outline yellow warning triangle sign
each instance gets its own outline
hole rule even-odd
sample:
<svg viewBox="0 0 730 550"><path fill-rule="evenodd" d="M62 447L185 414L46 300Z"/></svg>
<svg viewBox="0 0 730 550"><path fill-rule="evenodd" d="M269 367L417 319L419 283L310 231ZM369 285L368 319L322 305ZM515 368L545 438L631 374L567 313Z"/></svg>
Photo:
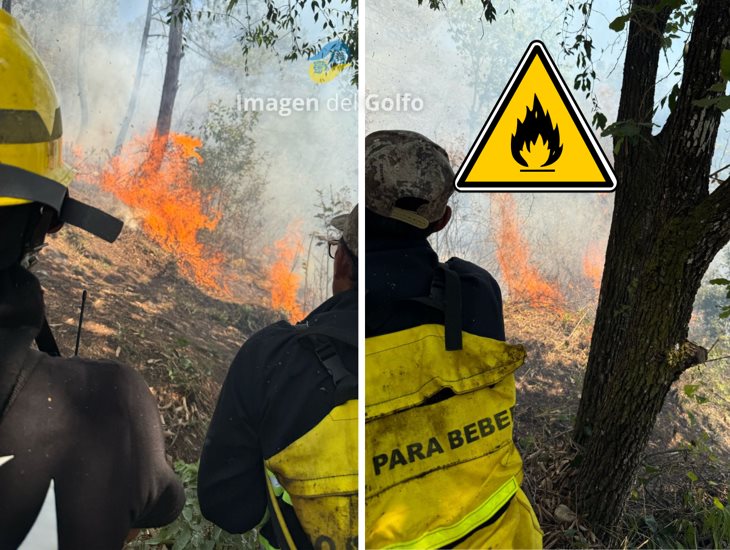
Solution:
<svg viewBox="0 0 730 550"><path fill-rule="evenodd" d="M460 191L614 191L617 181L611 166L542 42L536 40L531 43L456 175L456 188Z"/></svg>

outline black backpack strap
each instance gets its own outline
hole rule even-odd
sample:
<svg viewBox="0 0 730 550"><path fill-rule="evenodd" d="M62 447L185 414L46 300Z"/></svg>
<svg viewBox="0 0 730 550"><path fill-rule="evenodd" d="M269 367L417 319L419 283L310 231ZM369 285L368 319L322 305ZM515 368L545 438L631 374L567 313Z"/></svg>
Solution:
<svg viewBox="0 0 730 550"><path fill-rule="evenodd" d="M358 399L358 385L357 376L351 373L345 366L332 340L342 342L351 347L357 348L357 311L351 311L337 313L337 323L331 322L322 322L311 325L296 325L300 331L299 339L302 343L307 342L332 379L335 387L334 398L335 406L338 406L352 399Z"/></svg>
<svg viewBox="0 0 730 550"><path fill-rule="evenodd" d="M439 264L445 277L444 316L445 314L445 343L447 351L453 351L462 349L463 345L462 338L462 304L461 281L458 274L445 264Z"/></svg>
<svg viewBox="0 0 730 550"><path fill-rule="evenodd" d="M47 317L44 315L43 324L38 334L35 339L39 351L55 357L60 357L61 355L57 343L48 323Z"/></svg>
<svg viewBox="0 0 730 550"><path fill-rule="evenodd" d="M371 293L366 293L366 324L369 330L375 327L384 319L391 315L397 304L406 302L417 303L442 312L444 316L445 338L445 350L450 351L461 350L463 346L462 335L462 303L461 280L457 272L444 263L440 263L434 274L428 296L399 299L394 301L385 299L379 300Z"/></svg>

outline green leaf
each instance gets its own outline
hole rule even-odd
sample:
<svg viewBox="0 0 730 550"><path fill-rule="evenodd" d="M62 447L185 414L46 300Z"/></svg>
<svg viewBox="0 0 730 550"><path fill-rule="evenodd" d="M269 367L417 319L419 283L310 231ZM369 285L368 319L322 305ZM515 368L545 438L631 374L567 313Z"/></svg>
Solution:
<svg viewBox="0 0 730 550"><path fill-rule="evenodd" d="M679 84L675 84L670 92L668 100L668 104L670 111L674 111L679 93Z"/></svg>
<svg viewBox="0 0 730 550"><path fill-rule="evenodd" d="M710 107L716 104L717 102L717 98L704 98L697 100L693 101L693 104L698 107L705 108Z"/></svg>
<svg viewBox="0 0 730 550"><path fill-rule="evenodd" d="M700 386L699 385L695 385L689 384L690 385L685 385L683 389L685 394L689 397L693 397L695 393L696 393Z"/></svg>
<svg viewBox="0 0 730 550"><path fill-rule="evenodd" d="M602 113L600 112L596 112L593 117L593 122L592 120L594 127L595 127L599 129L604 129L606 125L607 121L607 117Z"/></svg>
<svg viewBox="0 0 730 550"><path fill-rule="evenodd" d="M724 510L725 507L719 499L720 498L714 497L713 500L713 505L720 510Z"/></svg>
<svg viewBox="0 0 730 550"><path fill-rule="evenodd" d="M730 96L725 95L718 98L717 99L716 104L717 108L724 112L730 109Z"/></svg>
<svg viewBox="0 0 730 550"><path fill-rule="evenodd" d="M183 531L180 536L176 540L173 546L173 550L182 550L187 547L192 535L192 531Z"/></svg>
<svg viewBox="0 0 730 550"><path fill-rule="evenodd" d="M730 80L730 50L725 49L721 52L720 63L720 70L721 74L725 81Z"/></svg>
<svg viewBox="0 0 730 550"><path fill-rule="evenodd" d="M688 472L687 473L687 477L693 482L699 481L697 480L699 479L698 477L694 472L690 471Z"/></svg>
<svg viewBox="0 0 730 550"><path fill-rule="evenodd" d="M623 31L626 24L630 17L629 15L624 15L618 17L612 21L609 25L609 29L610 29L616 32L620 32Z"/></svg>
<svg viewBox="0 0 730 550"><path fill-rule="evenodd" d="M717 278L709 281L710 284L717 285L730 285L730 280L723 278Z"/></svg>

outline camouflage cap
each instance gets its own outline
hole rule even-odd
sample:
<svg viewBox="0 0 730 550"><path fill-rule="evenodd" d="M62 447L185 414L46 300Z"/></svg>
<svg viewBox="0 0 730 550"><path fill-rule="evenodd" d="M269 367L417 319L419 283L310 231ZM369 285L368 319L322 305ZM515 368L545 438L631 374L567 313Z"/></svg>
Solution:
<svg viewBox="0 0 730 550"><path fill-rule="evenodd" d="M358 255L358 208L357 204L349 214L343 214L335 217L330 221L330 225L341 232L341 237L349 250L356 258Z"/></svg>
<svg viewBox="0 0 730 550"><path fill-rule="evenodd" d="M445 150L424 136L415 132L402 130L375 131L366 137L365 165L366 175L366 207L379 215L395 219L423 229L443 216L449 198L454 190L454 174ZM406 198L420 199L424 202L413 210L397 205L397 201Z"/></svg>

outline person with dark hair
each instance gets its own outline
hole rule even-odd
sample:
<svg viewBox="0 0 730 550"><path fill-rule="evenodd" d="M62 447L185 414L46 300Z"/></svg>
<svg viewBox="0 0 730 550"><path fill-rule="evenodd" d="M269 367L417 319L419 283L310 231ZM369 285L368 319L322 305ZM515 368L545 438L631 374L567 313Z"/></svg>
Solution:
<svg viewBox="0 0 730 550"><path fill-rule="evenodd" d="M156 402L141 376L131 368L114 362L85 360L78 357L62 359L46 320L42 287L31 271L47 234L69 222L112 242L121 230L122 222L67 196L72 173L61 159L61 113L52 83L22 26L6 12L0 10L0 227L0 549L14 549L23 543L63 549L119 549L138 528L159 527L176 519L184 504L184 489L165 459L164 441ZM50 531L37 531L45 521L37 521L41 509L49 513Z"/></svg>
<svg viewBox="0 0 730 550"><path fill-rule="evenodd" d="M331 222L342 234L340 240L330 242L330 255L334 260L333 295L296 325L281 321L254 334L242 347L229 369L206 438L201 458L198 483L198 494L202 515L227 531L234 533L246 532L258 526L261 543L267 548L357 548L358 489L357 364L357 297L358 217L356 208L348 215L339 216Z"/></svg>
<svg viewBox="0 0 730 550"><path fill-rule="evenodd" d="M514 373L526 356L521 346L506 345L500 287L488 271L456 257L442 264L426 239L446 226L453 214L447 203L453 191L454 174L444 149L416 132L397 130L376 132L366 136L365 169L365 284L366 381L365 426L366 548L537 548L542 546L542 533L529 501L521 489L522 463L513 441Z"/></svg>

